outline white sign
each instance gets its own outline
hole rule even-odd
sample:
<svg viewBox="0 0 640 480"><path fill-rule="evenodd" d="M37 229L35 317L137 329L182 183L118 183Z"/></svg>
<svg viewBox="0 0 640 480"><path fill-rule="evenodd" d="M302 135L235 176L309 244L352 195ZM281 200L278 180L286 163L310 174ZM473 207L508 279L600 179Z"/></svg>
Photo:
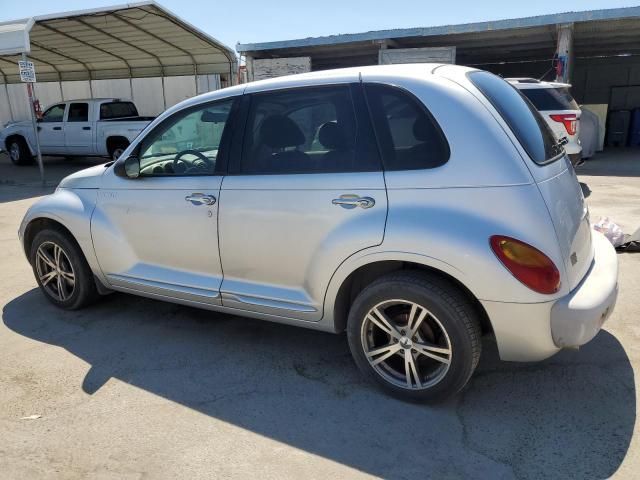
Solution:
<svg viewBox="0 0 640 480"><path fill-rule="evenodd" d="M18 61L20 76L22 82L32 83L36 83L36 79L35 68L33 62L27 61Z"/></svg>

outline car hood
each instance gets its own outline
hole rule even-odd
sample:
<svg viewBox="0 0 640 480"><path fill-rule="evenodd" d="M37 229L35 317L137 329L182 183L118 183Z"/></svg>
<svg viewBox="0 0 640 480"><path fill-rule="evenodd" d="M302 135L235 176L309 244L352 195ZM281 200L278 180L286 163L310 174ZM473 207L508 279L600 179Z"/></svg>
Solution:
<svg viewBox="0 0 640 480"><path fill-rule="evenodd" d="M60 188L91 189L96 189L100 187L101 182L101 178L107 169L108 164L103 164L78 171L62 179L59 185Z"/></svg>

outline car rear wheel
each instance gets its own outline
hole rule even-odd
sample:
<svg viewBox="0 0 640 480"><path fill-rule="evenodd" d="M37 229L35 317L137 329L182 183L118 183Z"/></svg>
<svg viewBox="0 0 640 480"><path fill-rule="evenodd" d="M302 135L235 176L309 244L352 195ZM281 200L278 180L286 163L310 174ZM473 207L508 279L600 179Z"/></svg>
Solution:
<svg viewBox="0 0 640 480"><path fill-rule="evenodd" d="M7 147L9 157L13 164L19 166L28 165L33 163L33 157L30 152L25 140L19 137L9 140Z"/></svg>
<svg viewBox="0 0 640 480"><path fill-rule="evenodd" d="M98 297L92 273L78 245L64 233L51 229L45 229L36 234L31 247L30 258L36 280L45 297L55 305L61 308L69 310L79 309L90 303Z"/></svg>
<svg viewBox="0 0 640 480"><path fill-rule="evenodd" d="M481 350L479 321L474 309L468 300L455 286L444 280L417 272L398 272L381 278L364 289L354 301L348 318L347 331L350 348L356 363L365 376L393 395L406 400L432 402L440 401L455 394L465 386L477 365Z"/></svg>
<svg viewBox="0 0 640 480"><path fill-rule="evenodd" d="M119 143L112 146L110 150L110 156L113 161L119 160L118 159L126 149L129 145L124 143Z"/></svg>

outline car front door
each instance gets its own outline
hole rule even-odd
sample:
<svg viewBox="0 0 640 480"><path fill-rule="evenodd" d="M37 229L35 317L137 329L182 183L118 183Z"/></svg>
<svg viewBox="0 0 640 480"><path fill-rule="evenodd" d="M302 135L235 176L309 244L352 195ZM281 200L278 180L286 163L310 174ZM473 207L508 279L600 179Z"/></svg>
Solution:
<svg viewBox="0 0 640 480"><path fill-rule="evenodd" d="M217 305L221 304L219 292L222 276L219 253L217 224L219 191L223 176L225 153L234 99L225 99L177 112L159 124L140 142L134 151L140 162L140 175L136 178L125 178L115 175L113 167L106 173L92 220L92 236L96 254L102 270L110 285L117 289L139 293L158 298L167 298L199 305Z"/></svg>
<svg viewBox="0 0 640 480"><path fill-rule="evenodd" d="M387 210L386 193L381 163L366 110L360 84L346 84L308 87L244 95L242 124L246 125L242 142L234 140L235 148L230 160L230 175L225 178L221 189L219 219L221 257L224 273L222 289L222 305L247 311L312 321L321 320L323 299L331 276L342 262L354 253L382 243Z"/></svg>
<svg viewBox="0 0 640 480"><path fill-rule="evenodd" d="M85 102L69 103L65 128L65 143L67 152L72 155L88 155L94 153L93 148L93 131L92 124L89 120L89 103Z"/></svg>
<svg viewBox="0 0 640 480"><path fill-rule="evenodd" d="M65 148L64 118L66 107L66 103L63 103L54 105L46 110L43 114L42 118L39 120L37 129L41 148L43 153L48 154L65 154Z"/></svg>

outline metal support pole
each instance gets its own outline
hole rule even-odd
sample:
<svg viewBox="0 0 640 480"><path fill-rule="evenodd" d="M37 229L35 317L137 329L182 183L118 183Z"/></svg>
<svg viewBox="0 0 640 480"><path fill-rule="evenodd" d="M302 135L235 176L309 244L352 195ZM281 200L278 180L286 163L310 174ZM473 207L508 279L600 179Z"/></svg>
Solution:
<svg viewBox="0 0 640 480"><path fill-rule="evenodd" d="M36 147L36 151L38 164L39 167L42 185L45 186L46 184L45 180L43 162L42 158L39 138L38 134L37 121L35 112L34 107L34 99L33 86L31 83L27 83L27 88L29 103L29 107L31 114L32 124ZM28 59L26 53L22 53L22 60L26 62Z"/></svg>

